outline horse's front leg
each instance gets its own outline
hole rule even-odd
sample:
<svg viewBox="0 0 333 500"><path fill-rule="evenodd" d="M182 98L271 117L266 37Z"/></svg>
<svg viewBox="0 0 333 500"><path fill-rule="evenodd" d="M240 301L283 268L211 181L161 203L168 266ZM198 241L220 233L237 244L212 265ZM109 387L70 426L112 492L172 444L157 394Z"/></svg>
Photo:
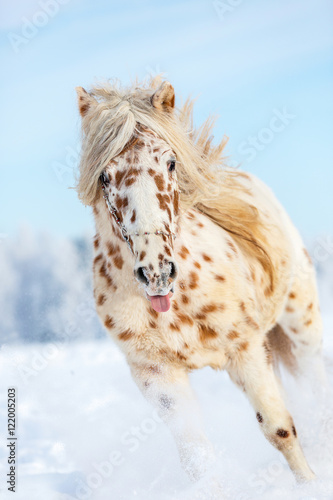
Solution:
<svg viewBox="0 0 333 500"><path fill-rule="evenodd" d="M215 457L212 445L205 436L201 419L201 413L189 382L187 371L173 366L152 364L142 365L130 363L133 378L148 401L152 403L165 423L167 424L173 435L178 449L181 463L191 480L198 480L210 471L215 461Z"/></svg>
<svg viewBox="0 0 333 500"><path fill-rule="evenodd" d="M278 381L274 373L271 360L264 339L257 338L245 343L245 347L230 363L228 370L231 379L244 390L254 409L261 429L266 437L278 450L282 452L295 476L298 481L307 481L316 478L308 464L301 448L293 420L286 408L279 389Z"/></svg>

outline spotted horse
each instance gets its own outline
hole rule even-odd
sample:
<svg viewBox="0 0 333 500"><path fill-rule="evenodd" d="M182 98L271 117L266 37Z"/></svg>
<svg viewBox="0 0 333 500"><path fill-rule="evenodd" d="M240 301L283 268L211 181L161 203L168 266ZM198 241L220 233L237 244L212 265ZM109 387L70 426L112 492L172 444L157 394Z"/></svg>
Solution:
<svg viewBox="0 0 333 500"><path fill-rule="evenodd" d="M317 295L314 268L300 237L287 214L268 187L253 175L228 167L223 156L226 139L214 145L211 134L215 119L209 118L198 130L193 127L193 101L188 99L180 109L175 108L174 89L169 82L156 78L141 85L135 84L127 88L115 83L95 87L89 92L77 87L78 105L82 120L82 149L77 189L80 200L93 208L96 228L93 265L95 302L98 314L106 329L125 354L134 379L144 395L156 407L174 435L182 465L191 479L196 480L204 476L214 464L214 450L201 427L197 405L189 383L189 372L208 366L228 372L231 379L245 394L253 407L260 429L271 444L281 451L298 481L309 481L315 477L304 456L294 422L284 403L276 370L277 363L281 361L297 375L305 372L314 361L321 366L322 326Z"/></svg>

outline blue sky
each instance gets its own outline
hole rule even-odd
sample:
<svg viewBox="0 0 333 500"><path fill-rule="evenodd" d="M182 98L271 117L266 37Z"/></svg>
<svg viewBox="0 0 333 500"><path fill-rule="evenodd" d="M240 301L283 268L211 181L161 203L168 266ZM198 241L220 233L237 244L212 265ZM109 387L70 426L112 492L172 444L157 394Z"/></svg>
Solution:
<svg viewBox="0 0 333 500"><path fill-rule="evenodd" d="M2 32L0 49L2 62L1 95L2 106L1 139L2 144L0 194L1 200L0 233L12 235L22 223L67 236L93 232L93 221L90 208L82 207L71 187L74 183L72 168L77 162L80 130L74 87L80 85L86 87L100 79L116 77L127 83L136 76L143 78L150 73L164 72L175 88L179 102L189 94L198 97L195 116L197 125L211 113L219 115L215 137L220 138L224 133L230 137L227 150L233 161L266 181L286 207L292 218L306 239L333 232L333 28L333 3L327 0L283 0L267 2L263 0L173 1L166 3L147 0L136 1L18 0L1 8L0 25ZM282 114L288 118L275 119Z"/></svg>

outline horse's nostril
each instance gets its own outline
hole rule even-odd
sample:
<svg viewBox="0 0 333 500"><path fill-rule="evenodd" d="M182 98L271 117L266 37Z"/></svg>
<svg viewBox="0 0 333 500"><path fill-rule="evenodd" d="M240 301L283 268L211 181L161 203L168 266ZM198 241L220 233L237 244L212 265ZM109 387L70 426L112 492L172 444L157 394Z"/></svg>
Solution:
<svg viewBox="0 0 333 500"><path fill-rule="evenodd" d="M147 278L143 267L138 267L140 268L137 268L134 274L138 281L139 281L145 284L145 285L149 285L149 283L148 278Z"/></svg>
<svg viewBox="0 0 333 500"><path fill-rule="evenodd" d="M175 279L177 275L177 269L174 263L172 262L170 262L170 278Z"/></svg>

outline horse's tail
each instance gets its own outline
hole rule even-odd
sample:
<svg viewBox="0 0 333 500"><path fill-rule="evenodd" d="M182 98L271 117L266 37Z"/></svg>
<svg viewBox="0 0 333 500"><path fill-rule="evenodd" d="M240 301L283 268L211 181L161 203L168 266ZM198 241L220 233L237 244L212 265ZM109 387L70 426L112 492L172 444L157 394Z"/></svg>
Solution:
<svg viewBox="0 0 333 500"><path fill-rule="evenodd" d="M297 362L291 348L292 346L292 341L286 334L280 325L277 324L268 332L267 337L268 342L273 359L274 367L277 368L280 362L284 365L288 371L294 375L296 374L297 366Z"/></svg>

